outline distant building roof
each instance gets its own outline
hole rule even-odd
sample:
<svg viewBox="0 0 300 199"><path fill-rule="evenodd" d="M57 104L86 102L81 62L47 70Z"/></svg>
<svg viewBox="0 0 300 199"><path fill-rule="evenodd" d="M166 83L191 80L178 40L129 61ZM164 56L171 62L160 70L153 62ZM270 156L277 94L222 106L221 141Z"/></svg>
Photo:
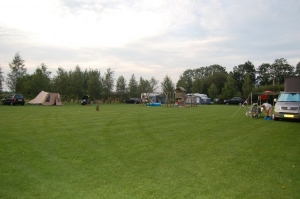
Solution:
<svg viewBox="0 0 300 199"><path fill-rule="evenodd" d="M178 87L174 90L179 91L187 91L182 87Z"/></svg>

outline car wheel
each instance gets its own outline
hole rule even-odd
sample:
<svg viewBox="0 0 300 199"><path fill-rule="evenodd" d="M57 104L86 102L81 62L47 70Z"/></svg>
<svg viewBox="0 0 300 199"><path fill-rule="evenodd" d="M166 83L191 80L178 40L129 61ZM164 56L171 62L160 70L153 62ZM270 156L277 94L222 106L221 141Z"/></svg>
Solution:
<svg viewBox="0 0 300 199"><path fill-rule="evenodd" d="M23 106L24 106L24 103L20 104Z"/></svg>
<svg viewBox="0 0 300 199"><path fill-rule="evenodd" d="M278 121L280 119L275 117L274 116L274 121Z"/></svg>

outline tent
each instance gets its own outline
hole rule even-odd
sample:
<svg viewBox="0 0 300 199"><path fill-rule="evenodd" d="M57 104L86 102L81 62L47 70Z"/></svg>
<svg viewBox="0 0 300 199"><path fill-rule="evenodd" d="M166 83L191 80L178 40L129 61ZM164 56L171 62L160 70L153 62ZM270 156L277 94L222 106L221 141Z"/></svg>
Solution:
<svg viewBox="0 0 300 199"><path fill-rule="evenodd" d="M62 105L62 102L60 98L60 94L58 93L53 93L42 91L35 97L35 98L28 102L28 104L37 105Z"/></svg>
<svg viewBox="0 0 300 199"><path fill-rule="evenodd" d="M211 104L211 98L210 98L205 94L195 93L193 94L187 94L187 96L192 96L196 98L197 105L198 104ZM187 101L187 103L192 103L188 101Z"/></svg>
<svg viewBox="0 0 300 199"><path fill-rule="evenodd" d="M271 95L272 96L277 95L279 95L274 92L267 90L262 93L261 94L260 98L261 96L261 100L267 100L268 96Z"/></svg>
<svg viewBox="0 0 300 199"><path fill-rule="evenodd" d="M154 102L158 102L162 104L165 104L166 96L162 93L149 93L148 95L148 99L150 99L154 104Z"/></svg>
<svg viewBox="0 0 300 199"><path fill-rule="evenodd" d="M261 100L262 101L264 101L274 105L274 101L275 97L279 95L280 93L267 90L262 92L257 93L253 93L258 96L257 104L259 101L259 104L262 104Z"/></svg>

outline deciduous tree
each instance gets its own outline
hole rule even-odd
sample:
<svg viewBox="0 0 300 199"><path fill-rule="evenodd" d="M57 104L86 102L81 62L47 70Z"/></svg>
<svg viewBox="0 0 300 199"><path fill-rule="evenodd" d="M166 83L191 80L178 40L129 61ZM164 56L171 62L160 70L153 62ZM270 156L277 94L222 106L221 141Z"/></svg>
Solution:
<svg viewBox="0 0 300 199"><path fill-rule="evenodd" d="M245 76L244 82L242 87L243 93L244 98L247 99L249 95L252 91L253 86L253 82L251 81L250 76L251 75L247 74Z"/></svg>
<svg viewBox="0 0 300 199"><path fill-rule="evenodd" d="M60 93L63 98L66 98L70 93L70 78L68 72L63 69L62 67L59 67L56 72L56 76L53 77L52 85L54 93L55 92L56 92Z"/></svg>
<svg viewBox="0 0 300 199"><path fill-rule="evenodd" d="M286 59L282 58L278 59L275 59L275 60L271 67L271 72L270 72L274 79L273 80L275 84L284 84L284 80L285 78L286 77L294 75L294 67L289 64Z"/></svg>
<svg viewBox="0 0 300 199"><path fill-rule="evenodd" d="M174 84L169 76L167 76L169 75L165 76L163 82L161 84L162 91L165 93L173 93L174 91Z"/></svg>
<svg viewBox="0 0 300 199"><path fill-rule="evenodd" d="M196 77L193 83L192 90L193 93L202 93L202 82L200 78L198 77Z"/></svg>
<svg viewBox="0 0 300 199"><path fill-rule="evenodd" d="M272 75L270 74L271 66L269 63L264 63L260 65L257 69L257 74L258 74L256 82L257 84L262 86L263 85L273 84L272 83Z"/></svg>
<svg viewBox="0 0 300 199"><path fill-rule="evenodd" d="M3 75L2 68L0 65L0 95L2 93L3 89L4 76Z"/></svg>
<svg viewBox="0 0 300 199"><path fill-rule="evenodd" d="M217 87L213 82L208 89L208 93L209 97L213 100L213 99L217 98L219 91Z"/></svg>
<svg viewBox="0 0 300 199"><path fill-rule="evenodd" d="M103 88L104 99L108 99L108 100L110 99L110 95L113 89L114 85L114 71L109 68L108 68L102 80L102 84Z"/></svg>
<svg viewBox="0 0 300 199"><path fill-rule="evenodd" d="M37 96L36 95L34 92L34 95L31 91L32 81L33 83L32 78L33 80L32 75L26 74L25 75L19 78L18 79L16 85L16 90L18 93L22 93L26 98L33 97Z"/></svg>
<svg viewBox="0 0 300 199"><path fill-rule="evenodd" d="M129 81L127 91L128 89L128 95L130 98L137 97L141 94L138 93L138 84L137 82L134 74L133 73Z"/></svg>
<svg viewBox="0 0 300 199"><path fill-rule="evenodd" d="M256 71L254 65L249 61L248 61L243 64L237 65L239 66L234 66L233 71L233 79L234 79L236 83L236 87L239 92L242 92L242 86L244 82L245 75L248 74L249 74L250 78L252 82L255 82L255 75Z"/></svg>
<svg viewBox="0 0 300 199"><path fill-rule="evenodd" d="M152 77L149 82L150 84L150 88L149 92L154 92L158 89L158 85L159 81L157 80L153 77Z"/></svg>
<svg viewBox="0 0 300 199"><path fill-rule="evenodd" d="M222 96L224 99L228 99L233 97L236 94L237 90L235 84L235 80L233 78L232 74L229 74L227 77L224 87L222 90Z"/></svg>
<svg viewBox="0 0 300 199"><path fill-rule="evenodd" d="M16 53L14 58L12 62L9 65L11 71L7 76L6 83L9 89L14 92L17 92L16 88L17 80L26 74L26 70L24 62L25 62L18 53Z"/></svg>
<svg viewBox="0 0 300 199"><path fill-rule="evenodd" d="M149 81L144 79L141 77L140 76L140 80L138 86L138 92L141 93L149 93L151 89L150 83Z"/></svg>
<svg viewBox="0 0 300 199"><path fill-rule="evenodd" d="M118 77L116 84L116 90L117 96L121 102L122 101L125 100L126 94L126 81L125 79L122 75Z"/></svg>
<svg viewBox="0 0 300 199"><path fill-rule="evenodd" d="M46 91L51 91L51 82L50 78L51 72L49 71L47 71L47 67L43 62L41 65L37 67L35 71L31 76L30 88L31 94L35 96L43 90Z"/></svg>
<svg viewBox="0 0 300 199"><path fill-rule="evenodd" d="M300 62L298 62L297 66L296 64L295 74L296 76L300 76Z"/></svg>
<svg viewBox="0 0 300 199"><path fill-rule="evenodd" d="M90 96L94 101L99 100L101 95L102 89L101 77L100 73L101 72L96 69L95 70L91 69L90 69L88 73L88 80L87 85L88 89L88 93Z"/></svg>
<svg viewBox="0 0 300 199"><path fill-rule="evenodd" d="M193 85L194 71L190 69L189 69L185 71L184 72L181 76L180 74L180 76L176 86L178 87L182 87L185 88L185 89L187 93L191 93L192 91Z"/></svg>
<svg viewBox="0 0 300 199"><path fill-rule="evenodd" d="M225 72L214 72L214 74L206 77L202 78L201 83L202 89L202 93L207 94L208 92L208 88L212 85L210 84L214 83L216 87L217 87L219 92L218 94L220 94L221 90L224 86L228 74Z"/></svg>
<svg viewBox="0 0 300 199"><path fill-rule="evenodd" d="M69 71L70 89L71 98L72 96L74 97L78 100L83 96L84 92L84 86L83 88L84 82L84 75L80 67L78 65L75 67L75 71Z"/></svg>

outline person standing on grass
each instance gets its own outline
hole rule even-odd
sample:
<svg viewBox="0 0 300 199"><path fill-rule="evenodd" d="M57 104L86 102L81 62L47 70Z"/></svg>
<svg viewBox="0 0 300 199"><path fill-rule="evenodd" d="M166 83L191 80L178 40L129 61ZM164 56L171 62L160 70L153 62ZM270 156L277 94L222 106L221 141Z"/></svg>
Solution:
<svg viewBox="0 0 300 199"><path fill-rule="evenodd" d="M272 114L272 105L268 103L264 103L263 102L262 107L265 112L265 116L270 117Z"/></svg>

